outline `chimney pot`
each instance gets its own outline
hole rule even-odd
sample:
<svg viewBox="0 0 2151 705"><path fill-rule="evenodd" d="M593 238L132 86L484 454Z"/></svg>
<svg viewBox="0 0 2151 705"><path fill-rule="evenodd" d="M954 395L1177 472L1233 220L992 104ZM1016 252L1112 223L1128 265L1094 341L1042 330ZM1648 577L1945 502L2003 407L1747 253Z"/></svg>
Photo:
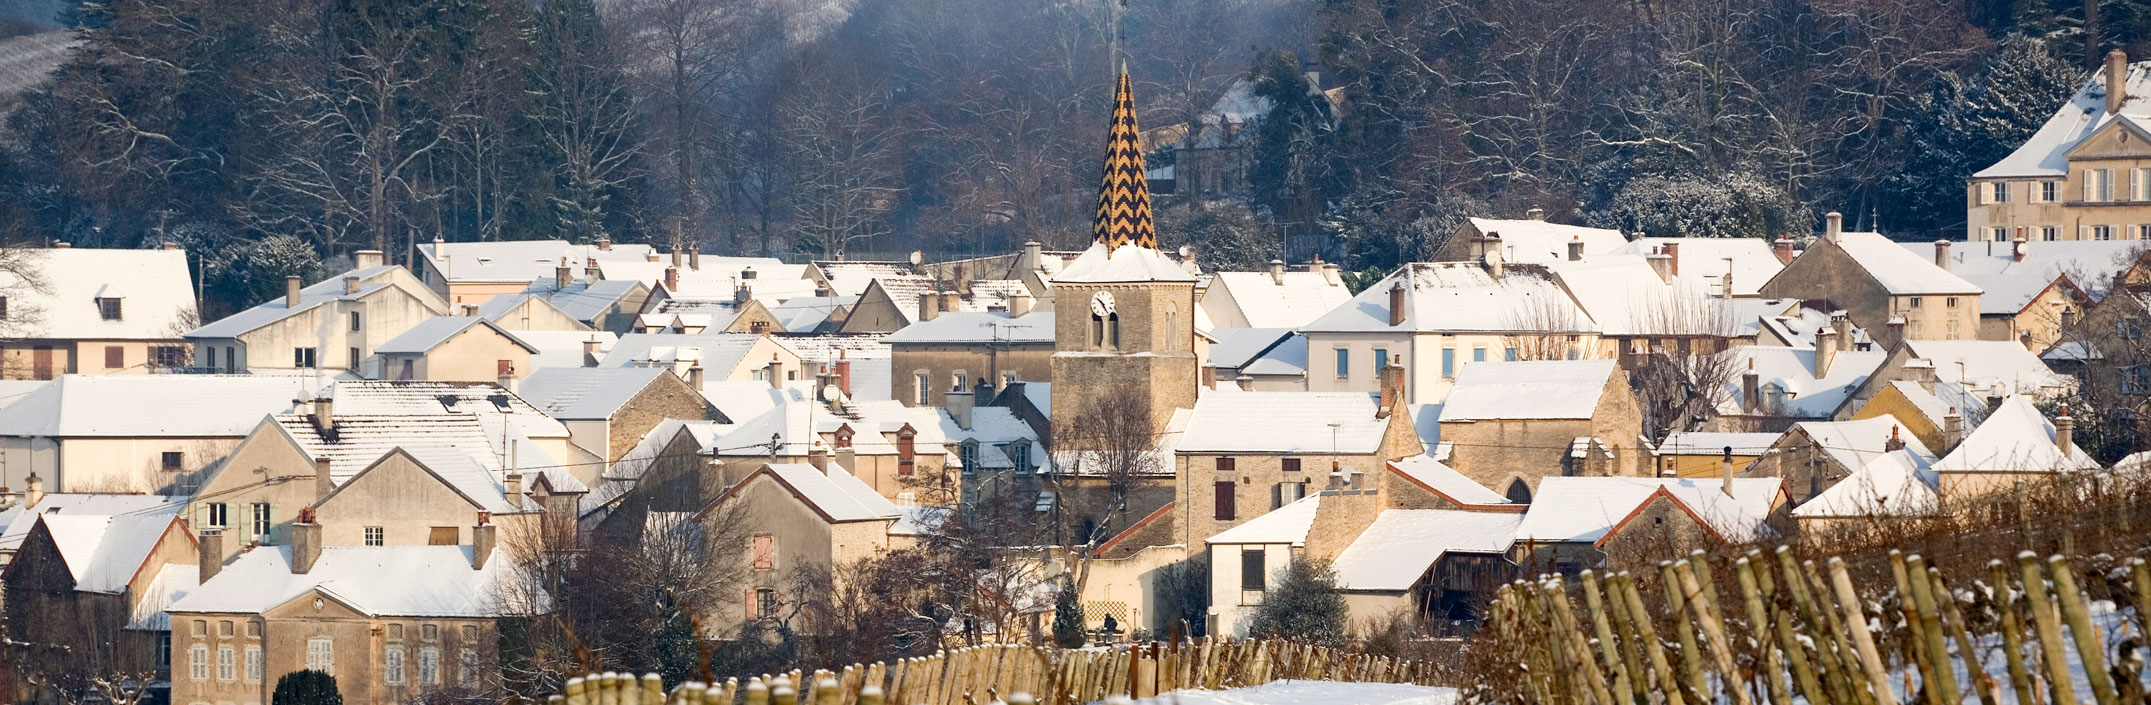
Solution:
<svg viewBox="0 0 2151 705"><path fill-rule="evenodd" d="M34 507L40 503L45 496L43 479L33 471L25 480L24 507Z"/></svg>
<svg viewBox="0 0 2151 705"><path fill-rule="evenodd" d="M354 264L357 269L364 269L382 266L385 261L384 253L379 250L360 250L354 253Z"/></svg>
<svg viewBox="0 0 2151 705"><path fill-rule="evenodd" d="M1833 243L1841 241L1842 227L1842 215L1838 212L1833 211L1826 214L1826 220L1825 239Z"/></svg>
<svg viewBox="0 0 2151 705"><path fill-rule="evenodd" d="M1946 271L1950 270L1951 248L1951 242L1946 239L1938 239L1934 244L1934 265Z"/></svg>
<svg viewBox="0 0 2151 705"><path fill-rule="evenodd" d="M1278 259L1272 259L1269 264L1269 270L1274 283L1279 286L1283 286L1286 266L1282 260Z"/></svg>
<svg viewBox="0 0 2151 705"><path fill-rule="evenodd" d="M2073 446L2073 432L2074 422L2067 405L2063 403L2059 410L2059 416L2054 420L2055 432L2055 443L2057 447L2066 457Z"/></svg>
<svg viewBox="0 0 2151 705"><path fill-rule="evenodd" d="M2021 234L2013 240L2012 255L2012 262L2022 262L2028 253L2028 242Z"/></svg>
<svg viewBox="0 0 2151 705"><path fill-rule="evenodd" d="M1721 464L1721 491L1728 497L1734 496L1733 490L1735 475L1735 470L1731 446L1724 446Z"/></svg>
<svg viewBox="0 0 2151 705"><path fill-rule="evenodd" d="M302 284L301 278L296 275L291 275L286 277L286 302L287 308L296 308L299 304L301 296Z"/></svg>

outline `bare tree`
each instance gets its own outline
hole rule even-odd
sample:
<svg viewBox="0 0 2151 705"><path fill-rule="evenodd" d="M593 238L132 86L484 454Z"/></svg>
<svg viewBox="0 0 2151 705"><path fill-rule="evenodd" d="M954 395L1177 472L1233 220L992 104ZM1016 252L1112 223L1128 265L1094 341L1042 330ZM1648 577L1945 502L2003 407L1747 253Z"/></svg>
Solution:
<svg viewBox="0 0 2151 705"><path fill-rule="evenodd" d="M1588 357L1590 352L1579 342L1585 327L1581 312L1568 298L1553 287L1546 286L1519 298L1522 302L1508 308L1503 314L1503 326L1508 329L1507 344L1516 350L1516 361L1565 360L1574 355Z"/></svg>
<svg viewBox="0 0 2151 705"><path fill-rule="evenodd" d="M634 50L629 63L659 118L654 125L653 154L671 166L675 216L680 219L684 238L701 241L711 197L703 183L707 175L704 156L727 146L713 100L747 89L750 70L761 48L783 42L785 21L781 5L763 0L622 0L607 9L617 20L623 37L616 45Z"/></svg>
<svg viewBox="0 0 2151 705"><path fill-rule="evenodd" d="M1144 479L1170 470L1169 461L1158 452L1158 428L1144 387L1149 380L1127 380L1085 401L1073 417L1056 423L1065 424L1066 434L1057 433L1055 455L1068 461L1054 473L1062 539L1055 542L1079 591L1087 584L1090 564L1104 542L1134 520L1130 515L1129 497Z"/></svg>
<svg viewBox="0 0 2151 705"><path fill-rule="evenodd" d="M1660 440L1674 432L1699 430L1716 416L1720 404L1727 400L1726 384L1737 374L1728 341L1738 332L1732 309L1720 300L1674 286L1640 295L1634 306L1644 351L1630 372L1630 381L1642 409L1645 436Z"/></svg>
<svg viewBox="0 0 2151 705"><path fill-rule="evenodd" d="M841 259L852 245L890 233L889 214L899 193L894 161L899 131L890 121L887 89L839 79L835 65L810 65L801 74L820 77L802 86L784 108L785 127L778 131L779 140L787 149L791 175L793 228L796 247L825 258Z"/></svg>

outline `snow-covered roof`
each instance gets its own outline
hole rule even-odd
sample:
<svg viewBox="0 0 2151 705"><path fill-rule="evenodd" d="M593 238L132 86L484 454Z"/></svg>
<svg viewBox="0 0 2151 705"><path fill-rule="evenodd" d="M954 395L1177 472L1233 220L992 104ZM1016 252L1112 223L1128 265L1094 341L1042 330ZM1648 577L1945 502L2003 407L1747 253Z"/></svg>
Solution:
<svg viewBox="0 0 2151 705"><path fill-rule="evenodd" d="M1240 369L1253 361L1294 333L1290 328L1216 328L1210 332L1215 341L1209 348L1209 361L1212 366L1225 369Z"/></svg>
<svg viewBox="0 0 2151 705"><path fill-rule="evenodd" d="M1890 416L1879 416L1867 419L1835 422L1812 421L1795 424L1793 430L1805 434L1812 442L1841 466L1850 469L1863 467L1889 451L1887 445L1893 436L1905 444L1904 450L1931 462L1935 456L1917 437L1903 430L1901 422Z"/></svg>
<svg viewBox="0 0 2151 705"><path fill-rule="evenodd" d="M1412 588L1446 553L1500 554L1511 548L1524 517L1522 513L1416 509L1389 509L1383 511L1333 562L1338 588L1354 591L1400 591Z"/></svg>
<svg viewBox="0 0 2151 705"><path fill-rule="evenodd" d="M12 274L0 273L0 290L6 291L7 316L15 326L8 335L19 338L92 339L115 340L168 339L179 337L177 328L196 307L186 251L175 249L110 249L60 248L18 250L21 267L39 273L41 288L24 285ZM99 298L121 298L121 317L113 321L102 317Z"/></svg>
<svg viewBox="0 0 2151 705"><path fill-rule="evenodd" d="M1984 418L1986 407L1983 399L1960 385L1945 381L1937 381L1932 392L1917 382L1899 380L1889 383L1889 387L1896 390L1911 403L1920 414L1937 428L1941 428L1947 415L1954 409L1958 414L1964 430L1969 431L1977 426Z"/></svg>
<svg viewBox="0 0 2151 705"><path fill-rule="evenodd" d="M1486 361L1462 366L1440 412L1442 422L1511 419L1591 419L1618 361L1606 360L1527 361L1507 362Z"/></svg>
<svg viewBox="0 0 2151 705"><path fill-rule="evenodd" d="M1950 340L1907 340L1911 353L1932 362L1938 379L1957 383L1980 395L2038 394L2056 392L2074 384L2073 378L2054 372L2036 355L2016 341Z"/></svg>
<svg viewBox="0 0 2151 705"><path fill-rule="evenodd" d="M1252 376L1297 376L1306 373L1308 361L1308 341L1303 334L1294 331L1258 357L1244 364L1240 369L1240 373Z"/></svg>
<svg viewBox="0 0 2151 705"><path fill-rule="evenodd" d="M2072 240L2024 242L2025 254L2021 262L2015 258L2015 244L2007 241L1952 242L1949 255L1949 271L1983 289L1980 305L1983 315L2006 315L2018 313L2063 276L2096 299L2103 297L2115 276L2134 264L2145 251L2144 242L2134 240ZM1908 242L1900 244L1911 254L1932 259L1934 250L1933 242Z"/></svg>
<svg viewBox="0 0 2151 705"><path fill-rule="evenodd" d="M702 396L726 418L736 423L752 419L788 402L804 402L812 399L815 382L810 380L787 381L782 388L772 387L768 382L759 380L706 381L701 392Z"/></svg>
<svg viewBox="0 0 2151 705"><path fill-rule="evenodd" d="M1880 234L1868 232L1843 232L1836 243L1891 295L1941 295L1950 294L1973 295L1982 293L1980 287L1934 264L1931 256L1923 257L1911 252Z"/></svg>
<svg viewBox="0 0 2151 705"><path fill-rule="evenodd" d="M1179 452L1199 454L1266 453L1298 454L1317 453L1367 454L1378 450L1387 424L1376 416L1378 409L1373 396L1364 392L1232 391L1223 389L1199 397L1178 448Z"/></svg>
<svg viewBox="0 0 2151 705"><path fill-rule="evenodd" d="M897 506L842 468L832 466L825 472L807 464L795 463L775 463L764 466L763 471L787 487L801 500L833 523L868 521L892 521L898 519L901 513Z"/></svg>
<svg viewBox="0 0 2151 705"><path fill-rule="evenodd" d="M1764 239L1743 237L1696 237L1674 238L1645 237L1632 240L1613 252L1618 255L1646 255L1663 250L1668 245L1675 246L1675 276L1717 296L1753 297L1758 295L1761 286L1783 268L1770 243ZM1734 276L1730 293L1723 290L1723 276L1729 272Z"/></svg>
<svg viewBox="0 0 2151 705"><path fill-rule="evenodd" d="M708 447L715 442L724 425L710 421L666 419L646 433L637 445L606 468L597 485L581 498L578 515L585 516L627 494L650 468L662 457L666 447L684 430L691 435L699 447Z"/></svg>
<svg viewBox="0 0 2151 705"><path fill-rule="evenodd" d="M2115 115L2105 111L2105 72L2103 66L2091 72L2077 91L2025 142L2003 159L1973 174L1973 178L2028 177L2061 177L2067 174L2067 154L2083 140L2114 119ZM2151 63L2135 63L2128 66L2124 80L2126 96L2119 114L2135 118L2151 117L2151 102L2144 99L2151 94Z"/></svg>
<svg viewBox="0 0 2151 705"><path fill-rule="evenodd" d="M691 334L655 333L631 333L621 336L600 362L600 366L613 367L635 366L652 363L670 363L678 360L695 359L713 377L719 377L738 367L750 351L765 336L752 333L705 333Z"/></svg>
<svg viewBox="0 0 2151 705"><path fill-rule="evenodd" d="M185 508L188 497L146 494L75 493L52 493L44 496L35 507L26 507L18 501L0 513L0 553L12 553L18 549L39 516L176 516Z"/></svg>
<svg viewBox="0 0 2151 705"><path fill-rule="evenodd" d="M516 432L534 438L565 438L568 434L564 426L519 396L491 382L351 380L338 382L334 388L334 415L394 415L458 413L475 415L489 433L499 436L502 423L510 424Z"/></svg>
<svg viewBox="0 0 2151 705"><path fill-rule="evenodd" d="M1353 296L1340 279L1332 280L1328 273L1317 271L1287 271L1279 278L1267 272L1217 272L1212 275L1210 287L1204 297L1215 296L1227 290L1250 326L1260 328L1289 328L1307 324L1349 300Z"/></svg>
<svg viewBox="0 0 2151 705"><path fill-rule="evenodd" d="M473 548L465 546L324 547L308 573L293 573L289 546L264 546L241 554L206 583L168 607L170 613L220 613L259 614L317 589L362 613L374 616L449 618L497 616L508 610L501 595L516 583L514 560L498 548L481 569L472 569Z"/></svg>
<svg viewBox="0 0 2151 705"><path fill-rule="evenodd" d="M1090 247L1068 264L1052 278L1054 282L1090 283L1151 282L1194 282L1197 278L1181 265L1154 249L1132 245L1110 248L1101 243L1093 243Z"/></svg>
<svg viewBox="0 0 2151 705"><path fill-rule="evenodd" d="M1782 434L1762 432L1676 432L1668 436L1656 449L1661 454L1700 455L1720 455L1729 447L1734 455L1751 456L1760 455L1777 441Z"/></svg>
<svg viewBox="0 0 2151 705"><path fill-rule="evenodd" d="M1588 256L1614 253L1627 245L1627 238L1618 230L1566 225L1531 219L1512 220L1479 218L1469 218L1470 223L1482 234L1499 234L1503 247L1502 259L1512 263L1546 264L1567 259L1569 242L1579 240L1584 243L1583 255Z"/></svg>
<svg viewBox="0 0 2151 705"><path fill-rule="evenodd" d="M609 331L557 331L519 330L511 332L513 336L535 349L531 357L531 370L561 367L581 367L584 363L583 342L594 339L599 342L599 359L618 341L619 335Z"/></svg>
<svg viewBox="0 0 2151 705"><path fill-rule="evenodd" d="M311 377L270 377L239 375L65 375L37 388L0 411L0 436L37 437L243 437L265 415L289 410L293 399L315 384Z"/></svg>
<svg viewBox="0 0 2151 705"><path fill-rule="evenodd" d="M1837 350L1821 378L1815 375L1815 349L1748 345L1730 349L1733 374L1728 375L1718 402L1721 414L1741 414L1744 374L1752 368L1758 376L1763 413L1798 418L1821 418L1830 416L1866 378L1873 374L1887 358L1887 353L1878 351Z"/></svg>
<svg viewBox="0 0 2151 705"><path fill-rule="evenodd" d="M137 595L127 623L122 627L131 630L154 631L171 631L171 621L167 609L170 604L191 594L198 586L200 571L199 566L188 564L168 564L160 568L153 579Z"/></svg>
<svg viewBox="0 0 2151 705"><path fill-rule="evenodd" d="M876 278L910 276L914 268L906 262L837 261L818 261L811 264L819 270L833 293L840 297L856 297L864 293L870 283Z"/></svg>
<svg viewBox="0 0 2151 705"><path fill-rule="evenodd" d="M1931 459L1911 452L1901 450L1885 454L1860 467L1849 476L1792 510L1792 515L1798 518L1844 518L1930 515L1940 510L1937 476L1930 471Z"/></svg>
<svg viewBox="0 0 2151 705"><path fill-rule="evenodd" d="M1545 266L1506 264L1504 276L1496 278L1477 262L1408 263L1337 308L1301 328L1302 332L1501 332L1523 329L1578 333L1596 332L1597 326L1553 280ZM1400 284L1406 287L1406 314L1401 325L1390 326L1389 302L1390 290Z"/></svg>
<svg viewBox="0 0 2151 705"><path fill-rule="evenodd" d="M1054 312L1034 311L1023 316L1012 318L1003 313L959 311L939 314L934 320L913 323L883 338L883 342L889 344L927 344L1000 342L1018 344L1051 344L1055 341Z"/></svg>
<svg viewBox="0 0 2151 705"><path fill-rule="evenodd" d="M565 287L556 287L554 277L544 276L533 281L525 290L524 295L541 297L554 307L577 320L589 323L631 296L649 291L646 283L634 280L617 279L592 282L579 279L572 281ZM479 314L497 320L498 313L513 307L519 296L497 296L480 305Z"/></svg>
<svg viewBox="0 0 2151 705"><path fill-rule="evenodd" d="M802 296L789 298L777 303L768 304L766 308L784 331L795 334L812 333L823 324L837 311L854 305L860 298L856 295L826 297Z"/></svg>
<svg viewBox="0 0 2151 705"><path fill-rule="evenodd" d="M1278 544L1303 545L1315 519L1322 496L1317 492L1209 537L1206 542L1213 545L1244 544Z"/></svg>
<svg viewBox="0 0 2151 705"><path fill-rule="evenodd" d="M76 591L111 594L124 592L160 539L178 518L170 514L158 513L87 514L73 513L38 514L38 518L46 527L73 577Z"/></svg>
<svg viewBox="0 0 2151 705"><path fill-rule="evenodd" d="M506 240L477 242L425 242L417 245L418 254L429 261L451 282L527 282L539 277L552 278L557 266L564 263L579 276L590 260L623 260L643 257L653 249L647 244L614 243L611 251L601 251L594 245L579 245L560 240Z"/></svg>
<svg viewBox="0 0 2151 705"><path fill-rule="evenodd" d="M536 352L535 348L504 330L488 319L477 316L435 316L420 322L393 338L377 346L374 351L379 354L425 354L473 327L482 326L490 329L529 351Z"/></svg>
<svg viewBox="0 0 2151 705"><path fill-rule="evenodd" d="M298 305L288 307L286 297L279 296L255 306L202 326L186 333L186 338L232 338L284 320L329 302L358 300L394 285L390 282L402 272L401 277L410 275L398 265L380 265L347 271L302 288ZM347 293L345 279L357 277L360 284L356 293ZM440 300L429 291L425 294L435 302Z"/></svg>
<svg viewBox="0 0 2151 705"><path fill-rule="evenodd" d="M1723 492L1724 480L1714 478L1551 477L1542 478L1515 538L1541 542L1598 542L1657 495L1662 493L1681 505L1726 541L1741 542L1756 538L1783 491L1783 481L1777 478L1734 478L1732 497Z"/></svg>
<svg viewBox="0 0 2151 705"><path fill-rule="evenodd" d="M1389 462L1391 470L1415 483L1438 493L1460 504L1478 506L1509 505L1511 501L1461 474L1435 458L1423 454Z"/></svg>
<svg viewBox="0 0 2151 705"><path fill-rule="evenodd" d="M1735 310L1710 295L1712 288L1699 281L1677 277L1670 283L1659 277L1654 268L1641 256L1615 255L1550 265L1558 282L1598 327L1601 334L1611 336L1706 335L1731 335L1735 326L1733 318Z"/></svg>
<svg viewBox="0 0 2151 705"><path fill-rule="evenodd" d="M660 375L671 374L669 370L652 367L560 367L541 369L522 380L518 387L518 395L554 418L562 420L591 420L610 419Z"/></svg>
<svg viewBox="0 0 2151 705"><path fill-rule="evenodd" d="M1968 433L1955 449L1931 466L1934 472L1967 472L2047 473L2097 470L2099 464L2072 442L2065 452L2058 446L2054 424L2037 409L2027 396L2010 396L1977 427Z"/></svg>
<svg viewBox="0 0 2151 705"><path fill-rule="evenodd" d="M1824 329L1834 330L1832 311L1837 309L1832 302L1804 302L1792 300L1766 300L1744 299L1735 301L1733 307L1743 316L1760 314L1755 323L1757 332L1767 329L1771 337L1791 347L1813 349L1815 342L1815 336ZM1872 341L1866 330L1851 324L1849 317L1846 321L1855 347L1844 346L1844 341L1839 341L1840 349L1854 349L1859 341ZM1760 302L1751 305L1745 302Z"/></svg>
<svg viewBox="0 0 2151 705"><path fill-rule="evenodd" d="M944 409L937 415L944 444L954 447L968 441L977 441L979 445L979 463L982 468L1014 468L1014 461L1005 450L1007 446L1021 441L1028 442L1032 450L1029 469L1034 469L1044 462L1044 448L1035 430L1006 407L976 406L971 411L970 428L966 429L959 426L952 415Z"/></svg>

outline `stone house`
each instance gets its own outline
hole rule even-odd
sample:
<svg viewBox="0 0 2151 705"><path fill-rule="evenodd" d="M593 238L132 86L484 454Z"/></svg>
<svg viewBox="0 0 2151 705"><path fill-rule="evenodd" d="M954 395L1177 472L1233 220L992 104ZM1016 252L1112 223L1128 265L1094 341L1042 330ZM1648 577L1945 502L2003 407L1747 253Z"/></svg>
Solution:
<svg viewBox="0 0 2151 705"><path fill-rule="evenodd" d="M596 480L595 475L635 447L649 432L667 419L728 421L689 382L660 368L616 367L560 367L540 370L518 384L517 394L567 427L573 443L586 453L601 460L595 470L576 474L586 476L585 483Z"/></svg>
<svg viewBox="0 0 2151 705"><path fill-rule="evenodd" d="M2025 396L2013 396L2004 400L1948 454L1933 463L1928 470L1939 478L1939 494L1945 503L2006 491L2019 483L2046 481L2058 475L2097 472L2101 466L2074 443L2074 422L2064 404L2060 416L2050 420Z"/></svg>
<svg viewBox="0 0 2151 705"><path fill-rule="evenodd" d="M1292 271L1280 260L1271 262L1268 272L1214 272L1200 298L1199 305L1212 326L1219 328L1294 328L1311 322L1353 298L1335 264L1317 262Z"/></svg>
<svg viewBox="0 0 2151 705"><path fill-rule="evenodd" d="M1936 456L1922 440L1907 431L1903 423L1893 417L1883 416L1858 420L1834 422L1812 421L1795 424L1755 461L1739 472L1742 478L1775 478L1783 480L1788 500L1795 505L1804 503L1884 454L1901 449L1921 458L1923 462L1932 462Z"/></svg>
<svg viewBox="0 0 2151 705"><path fill-rule="evenodd" d="M615 460L589 494L582 497L578 517L578 532L586 546L594 539L621 541L633 539L649 528L654 516L690 514L706 507L730 485L706 450L715 446L721 428L716 422L665 420L649 432L629 453Z"/></svg>
<svg viewBox="0 0 2151 705"><path fill-rule="evenodd" d="M187 498L168 495L111 494L105 493L46 493L42 479L29 482L25 492L12 496L13 501L4 509L0 509L0 570L15 555L40 516L61 515L112 516L117 515L179 515Z"/></svg>
<svg viewBox="0 0 2151 705"><path fill-rule="evenodd" d="M889 498L905 504L950 505L962 492L957 451L943 434L946 413L934 407L908 407L889 401L852 403L839 414L826 398L818 401L788 401L767 412L726 429L707 452L726 485L737 481L765 463L812 463L817 456L827 456L833 464Z"/></svg>
<svg viewBox="0 0 2151 705"><path fill-rule="evenodd" d="M1647 568L1662 560L1683 556L1692 549L1743 544L1791 530L1783 481L1776 478L1721 478L1547 477L1515 534L1519 549L1525 553L1526 573L1553 571L1571 575L1585 569Z"/></svg>
<svg viewBox="0 0 2151 705"><path fill-rule="evenodd" d="M445 381L482 382L518 379L532 371L531 358L538 350L486 318L474 316L441 316L424 321L375 348L381 360L381 377L398 381Z"/></svg>
<svg viewBox="0 0 2151 705"><path fill-rule="evenodd" d="M169 623L163 611L169 601L195 590L195 546L184 523L166 505L149 512L40 514L20 519L31 524L0 581L5 586L11 655L24 671L16 673L14 698L19 701L72 701L86 694L46 692L23 675L64 682L64 675L102 677L134 673L169 674Z"/></svg>
<svg viewBox="0 0 2151 705"><path fill-rule="evenodd" d="M0 486L23 487L28 475L40 475L54 492L132 492L189 493L197 473L220 462L265 414L285 412L311 379L268 376L178 375L68 376L40 385L0 411Z"/></svg>
<svg viewBox="0 0 2151 705"><path fill-rule="evenodd" d="M1833 324L1816 331L1812 347L1740 346L1730 350L1727 362L1733 372L1724 376L1717 398L1719 430L1742 432L1780 431L1797 422L1836 418L1840 412L1854 405L1848 402L1890 357L1884 351L1840 345L1841 340L1857 337L1846 316L1836 316Z"/></svg>
<svg viewBox="0 0 2151 705"><path fill-rule="evenodd" d="M533 282L525 293L543 298L562 313L592 329L621 334L632 332L637 318L651 294L649 284L635 280L603 280L591 281L586 278L571 282L562 287L544 279ZM493 301L480 306L480 315L486 315Z"/></svg>
<svg viewBox="0 0 2151 705"><path fill-rule="evenodd" d="M373 348L434 317L451 313L450 304L401 266L382 264L379 252L359 252L354 269L303 288L297 277L288 278L286 295L187 332L185 338L194 346L193 366L202 370L232 373L272 370L337 370L375 379L382 375Z"/></svg>
<svg viewBox="0 0 2151 705"><path fill-rule="evenodd" d="M1953 340L1908 340L1890 349L1883 361L1856 386L1832 416L1840 420L1851 418L1886 387L1898 382L1912 382L1928 394L1951 397L1950 406L1965 407L1978 400L2021 394L2038 399L2056 399L2072 391L2077 381L2053 370L2034 353L2015 341Z"/></svg>
<svg viewBox="0 0 2151 705"><path fill-rule="evenodd" d="M1308 391L1378 391L1378 371L1395 361L1406 369L1406 402L1440 403L1464 368L1482 362L1592 358L1600 348L1597 326L1557 283L1546 265L1504 264L1499 241L1481 242L1472 261L1406 264L1361 292L1350 301L1300 329L1306 340L1305 371Z"/></svg>
<svg viewBox="0 0 2151 705"><path fill-rule="evenodd" d="M1641 409L1629 387L1628 375L1612 360L1486 363L1470 366L1460 377L1440 410L1440 444L1448 450L1447 463L1459 472L1519 503L1529 502L1542 478L1554 476L1637 476L1649 466L1646 449L1639 445Z"/></svg>
<svg viewBox="0 0 2151 705"><path fill-rule="evenodd" d="M2015 341L2037 354L2046 350L2067 336L2066 324L2082 318L2091 307L2111 290L2151 283L2151 267L2145 267L2145 243L2134 239L2107 241L2068 240L2012 243L2008 241L1905 243L1905 248L1919 255L1931 251L1938 265L1982 288L1980 340Z"/></svg>
<svg viewBox="0 0 2151 705"><path fill-rule="evenodd" d="M1967 181L1967 240L2002 242L2146 239L2145 229L2151 226L2151 180L2144 173L2151 164L2151 133L2139 121L2151 115L2151 64L2129 64L2123 51L2108 52L2104 63L2033 135L2003 159L1972 174Z"/></svg>
<svg viewBox="0 0 2151 705"><path fill-rule="evenodd" d="M706 615L699 624L706 635L727 637L738 634L743 626L767 620L786 620L794 629L809 631L816 626L791 620L800 599L794 592L797 578L803 574L829 575L836 567L910 545L918 530L899 507L840 468L790 463L767 463L747 475L694 515L708 541L707 554L717 561L736 560L748 570L738 601L723 600L715 615ZM717 545L719 539L743 539L741 544Z"/></svg>
<svg viewBox="0 0 2151 705"><path fill-rule="evenodd" d="M943 406L952 390L968 391L981 381L998 390L1011 382L1052 382L1056 332L1055 313L1034 312L1012 317L995 313L961 312L945 314L908 326L882 339L890 347L891 398L911 406Z"/></svg>
<svg viewBox="0 0 2151 705"><path fill-rule="evenodd" d="M1851 416L1850 420L1889 418L1902 425L1902 430L1936 453L1947 454L1961 441L1965 432L1977 426L1988 410L1984 399L1974 396L1959 386L1948 382L1893 381L1865 401Z"/></svg>
<svg viewBox="0 0 2151 705"><path fill-rule="evenodd" d="M320 524L293 524L291 544L247 552L227 566L204 564L199 589L169 606L173 626L171 703L268 704L276 682L286 674L309 668L332 675L344 700L356 703L405 702L423 696L489 697L498 669L500 621L542 611L545 604L498 546L497 529L488 523L470 527L468 544L324 547Z"/></svg>
<svg viewBox="0 0 2151 705"><path fill-rule="evenodd" d="M1843 306L1851 321L1871 333L1882 332L1875 340L1886 348L1903 339L1944 340L1970 340L1979 339L1982 289L1877 233L1842 232L1841 215L1827 214L1825 232L1760 289L1763 297L1778 299L1829 300Z"/></svg>
<svg viewBox="0 0 2151 705"><path fill-rule="evenodd" d="M1931 469L1931 459L1905 450L1898 450L1884 454L1858 469L1850 476L1795 508L1791 513L1803 534L1817 534L1850 527L1871 527L1892 521L1935 516L1943 511L1937 488L1938 479Z"/></svg>
<svg viewBox="0 0 2151 705"><path fill-rule="evenodd" d="M1029 311L1034 294L1019 280L973 280L958 282L944 282L925 275L890 275L874 277L847 313L844 322L835 332L843 334L891 333L946 313L998 311L1016 315Z"/></svg>
<svg viewBox="0 0 2151 705"><path fill-rule="evenodd" d="M753 299L739 306L737 314L730 323L723 328L723 332L783 335L813 335L826 332L833 333L842 328L859 296L796 296L779 302L763 299Z"/></svg>
<svg viewBox="0 0 2151 705"><path fill-rule="evenodd" d="M38 286L23 286L10 275L0 275L0 326L8 338L0 347L0 380L49 379L61 374L136 374L189 366L188 349L178 333L197 310L186 252L169 243L161 249L145 250L72 248L61 242L52 248L17 250L25 265L42 276Z"/></svg>
<svg viewBox="0 0 2151 705"><path fill-rule="evenodd" d="M906 261L817 260L809 263L805 276L816 284L817 289L825 291L829 296L857 297L866 292L872 281L879 278L913 276L920 274L917 267Z"/></svg>
<svg viewBox="0 0 2151 705"><path fill-rule="evenodd" d="M1661 477L1710 478L1723 476L1723 463L1729 458L1736 469L1744 468L1765 453L1782 434L1766 432L1675 432L1659 443L1655 449L1656 475Z"/></svg>

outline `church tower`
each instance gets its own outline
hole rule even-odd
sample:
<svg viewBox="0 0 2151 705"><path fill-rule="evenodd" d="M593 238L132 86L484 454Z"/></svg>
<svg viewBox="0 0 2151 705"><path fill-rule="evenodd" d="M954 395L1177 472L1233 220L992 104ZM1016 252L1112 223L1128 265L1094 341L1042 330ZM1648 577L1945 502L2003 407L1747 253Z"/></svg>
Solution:
<svg viewBox="0 0 2151 705"><path fill-rule="evenodd" d="M1130 78L1124 68L1118 78L1091 245L1052 280L1056 333L1052 402L1056 451L1085 449L1084 439L1069 437L1067 430L1092 400L1131 388L1148 410L1153 432L1162 432L1175 409L1192 408L1196 400L1199 370L1194 348L1195 275L1160 252L1153 221Z"/></svg>

